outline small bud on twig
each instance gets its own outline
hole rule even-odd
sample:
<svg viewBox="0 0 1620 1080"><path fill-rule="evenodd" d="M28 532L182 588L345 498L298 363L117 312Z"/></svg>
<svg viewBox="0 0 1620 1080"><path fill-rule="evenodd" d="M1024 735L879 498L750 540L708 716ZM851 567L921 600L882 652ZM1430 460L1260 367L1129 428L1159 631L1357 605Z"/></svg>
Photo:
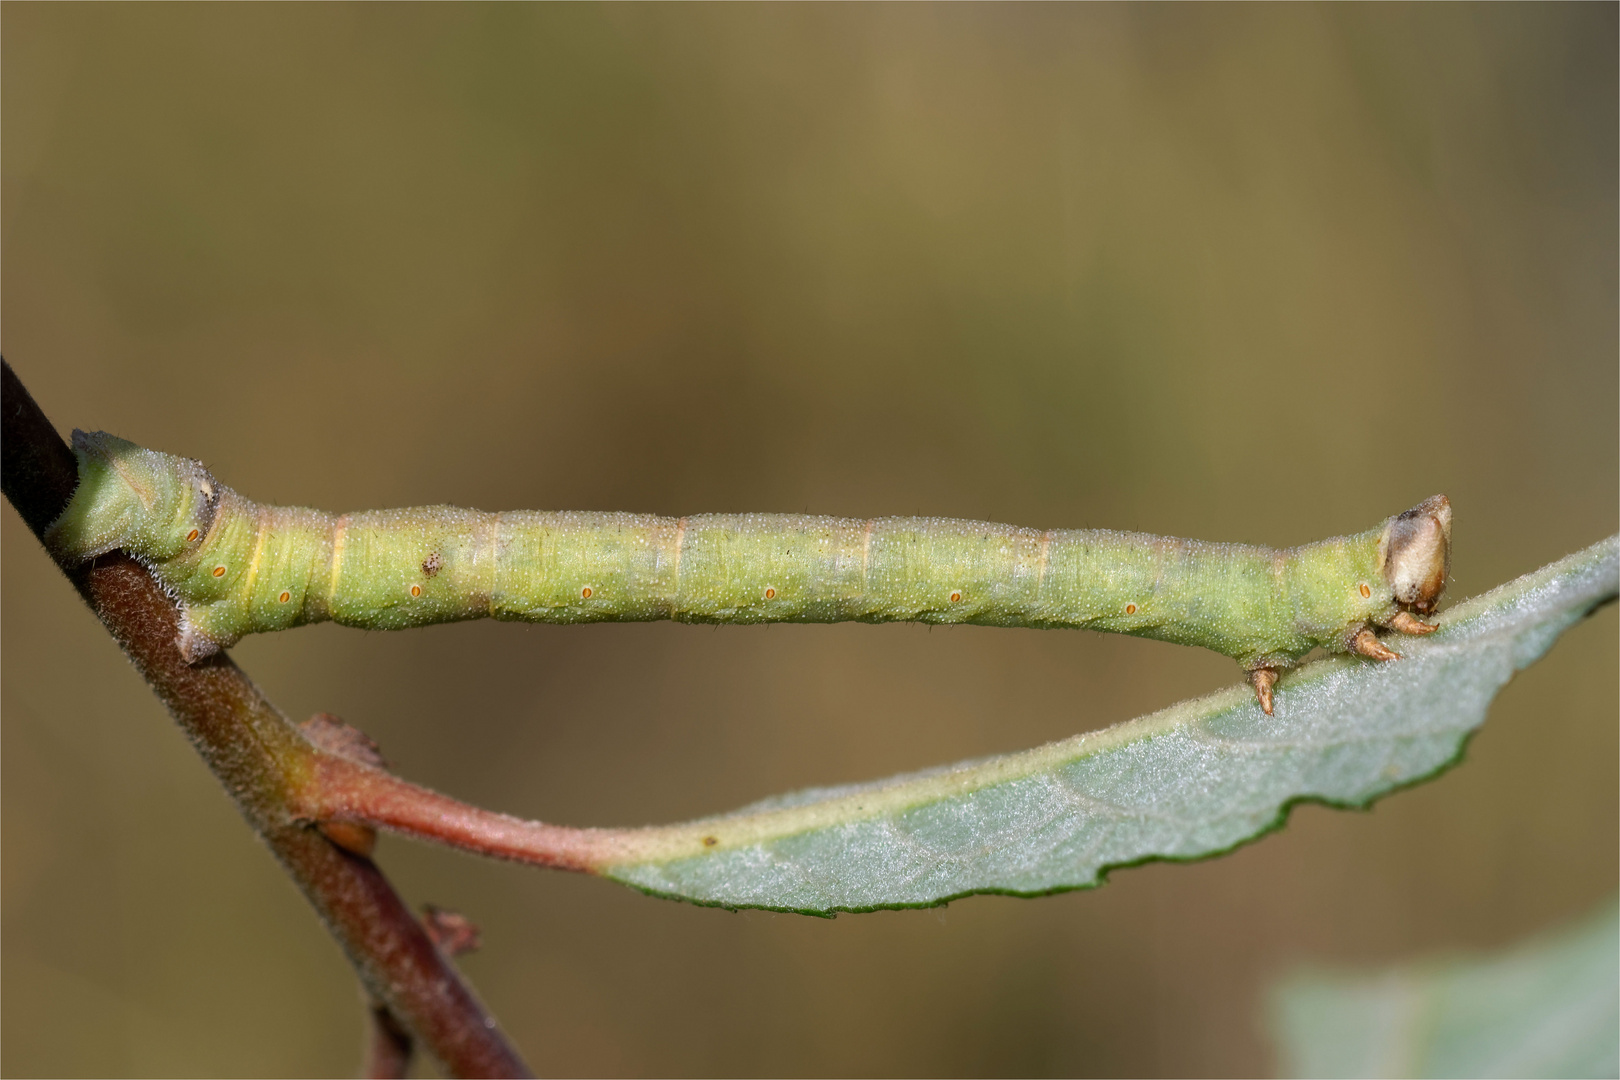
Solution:
<svg viewBox="0 0 1620 1080"><path fill-rule="evenodd" d="M477 951L481 944L480 929L461 913L431 904L423 904L423 922L429 937L446 955L453 957Z"/></svg>
<svg viewBox="0 0 1620 1080"><path fill-rule="evenodd" d="M382 755L378 744L363 732L335 716L324 712L316 714L298 726L305 737L318 748L353 761L386 770L390 766Z"/></svg>

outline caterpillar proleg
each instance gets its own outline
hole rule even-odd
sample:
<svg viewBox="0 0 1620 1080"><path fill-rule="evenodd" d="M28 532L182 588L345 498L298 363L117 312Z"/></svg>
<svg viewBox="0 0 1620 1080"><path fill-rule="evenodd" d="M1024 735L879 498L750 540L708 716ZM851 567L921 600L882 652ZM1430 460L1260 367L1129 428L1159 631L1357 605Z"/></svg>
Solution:
<svg viewBox="0 0 1620 1080"><path fill-rule="evenodd" d="M678 519L627 513L513 511L495 514L443 506L343 514L257 504L218 483L198 461L147 450L108 434L73 432L80 486L46 537L60 557L85 559L120 548L144 563L182 608L181 653L194 662L250 634L327 620L369 629L398 629L475 618L557 623L662 620L711 623L906 621L1109 631L1205 647L1239 661L1269 714L1276 675L1316 647L1384 660L1396 659L1374 628L1424 634L1449 572L1450 504L1439 494L1367 531L1284 550L1100 530L1038 530L952 519L892 517L867 520L776 514L698 515Z"/></svg>

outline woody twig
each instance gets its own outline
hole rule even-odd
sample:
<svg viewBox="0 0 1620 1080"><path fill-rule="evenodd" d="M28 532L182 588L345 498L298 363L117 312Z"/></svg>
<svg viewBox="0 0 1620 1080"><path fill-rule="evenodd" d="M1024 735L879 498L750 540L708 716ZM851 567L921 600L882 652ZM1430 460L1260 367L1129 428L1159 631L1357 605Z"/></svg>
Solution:
<svg viewBox="0 0 1620 1080"><path fill-rule="evenodd" d="M247 675L223 654L189 665L177 649L178 619L175 607L138 563L118 553L63 570L158 695L253 828L276 855L350 959L367 993L453 1076L532 1075L497 1025L371 859L332 841L298 810L299 778L316 747L265 698ZM0 488L37 537L61 511L77 483L74 456L9 366L0 362L3 372L0 412Z"/></svg>

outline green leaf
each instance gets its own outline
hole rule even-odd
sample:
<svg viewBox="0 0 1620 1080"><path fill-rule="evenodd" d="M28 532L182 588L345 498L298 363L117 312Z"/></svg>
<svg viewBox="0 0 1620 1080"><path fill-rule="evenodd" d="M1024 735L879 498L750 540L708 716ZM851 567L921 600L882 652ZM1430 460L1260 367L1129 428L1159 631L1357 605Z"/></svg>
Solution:
<svg viewBox="0 0 1620 1080"><path fill-rule="evenodd" d="M1272 992L1272 1024L1281 1052L1282 1075L1306 1077L1595 1077L1620 1075L1620 907L1611 901L1599 915L1575 927L1488 958L1414 964L1375 974L1301 972L1282 981Z"/></svg>
<svg viewBox="0 0 1620 1080"><path fill-rule="evenodd" d="M1433 636L1401 639L1402 660L1382 664L1341 656L1307 665L1280 681L1273 718L1262 714L1247 687L1232 688L1120 725L1028 751L857 786L810 790L765 801L727 816L628 834L597 872L653 894L724 907L754 907L814 914L932 905L974 893L1036 894L1101 885L1109 869L1154 859L1185 860L1218 854L1279 827L1298 800L1360 807L1400 787L1434 776L1457 761L1499 687L1546 652L1560 633L1620 592L1620 537L1615 537L1446 612Z"/></svg>

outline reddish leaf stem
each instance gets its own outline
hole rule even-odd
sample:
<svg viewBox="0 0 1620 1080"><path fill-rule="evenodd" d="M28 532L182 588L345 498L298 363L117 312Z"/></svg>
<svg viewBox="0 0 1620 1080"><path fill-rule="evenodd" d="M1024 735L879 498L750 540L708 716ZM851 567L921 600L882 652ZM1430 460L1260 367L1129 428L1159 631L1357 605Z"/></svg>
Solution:
<svg viewBox="0 0 1620 1080"><path fill-rule="evenodd" d="M572 828L525 820L477 807L404 780L382 769L319 751L308 763L304 784L291 795L291 804L308 820L346 822L368 825L490 856L547 867L588 872L608 854L621 831Z"/></svg>

